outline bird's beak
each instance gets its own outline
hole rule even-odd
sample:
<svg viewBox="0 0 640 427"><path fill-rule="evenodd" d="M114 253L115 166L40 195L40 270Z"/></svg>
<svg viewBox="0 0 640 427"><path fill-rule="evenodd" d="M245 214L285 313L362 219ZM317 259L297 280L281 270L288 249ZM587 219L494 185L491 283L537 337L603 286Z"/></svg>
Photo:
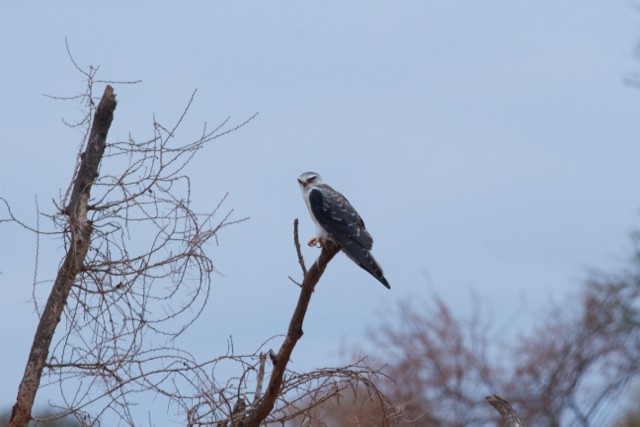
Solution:
<svg viewBox="0 0 640 427"><path fill-rule="evenodd" d="M302 183L304 182L299 179L297 179L297 180L300 185L305 185Z"/></svg>

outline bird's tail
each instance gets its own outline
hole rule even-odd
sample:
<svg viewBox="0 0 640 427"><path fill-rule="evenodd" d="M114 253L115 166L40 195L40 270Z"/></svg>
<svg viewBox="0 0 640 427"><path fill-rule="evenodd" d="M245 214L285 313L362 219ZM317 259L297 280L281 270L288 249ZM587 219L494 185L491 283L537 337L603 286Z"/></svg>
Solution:
<svg viewBox="0 0 640 427"><path fill-rule="evenodd" d="M350 242L343 246L343 252L353 261L359 266L369 273L379 281L387 288L390 289L390 286L387 280L384 276L383 271L370 252L366 249L354 242Z"/></svg>

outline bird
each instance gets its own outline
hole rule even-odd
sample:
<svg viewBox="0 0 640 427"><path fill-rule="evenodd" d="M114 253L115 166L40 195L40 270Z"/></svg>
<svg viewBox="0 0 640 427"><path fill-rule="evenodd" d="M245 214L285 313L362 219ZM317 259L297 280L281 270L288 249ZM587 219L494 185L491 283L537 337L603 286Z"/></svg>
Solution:
<svg viewBox="0 0 640 427"><path fill-rule="evenodd" d="M371 254L373 239L370 233L366 230L364 222L347 198L327 184L324 184L320 175L314 172L303 172L298 179L304 200L311 216L317 227L316 236L311 238L308 242L308 246L323 245L327 239L339 245L342 251L355 263L374 277L387 288L390 289L390 285L383 273L382 269Z"/></svg>

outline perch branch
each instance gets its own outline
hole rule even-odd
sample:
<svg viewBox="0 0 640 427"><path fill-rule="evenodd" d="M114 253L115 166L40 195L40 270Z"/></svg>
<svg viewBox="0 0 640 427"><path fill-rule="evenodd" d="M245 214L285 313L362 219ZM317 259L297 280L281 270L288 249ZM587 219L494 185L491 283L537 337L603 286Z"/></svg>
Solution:
<svg viewBox="0 0 640 427"><path fill-rule="evenodd" d="M269 415L273 408L282 386L284 374L292 352L296 344L303 334L302 325L314 289L332 258L337 254L340 248L331 242L327 242L322 248L321 254L304 276L298 301L290 322L287 334L277 354L272 358L273 366L269 382L262 398L251 410L241 425L245 427L258 427L263 420ZM294 223L294 238L299 252L299 243L297 239L297 219ZM302 261L301 266L305 265Z"/></svg>

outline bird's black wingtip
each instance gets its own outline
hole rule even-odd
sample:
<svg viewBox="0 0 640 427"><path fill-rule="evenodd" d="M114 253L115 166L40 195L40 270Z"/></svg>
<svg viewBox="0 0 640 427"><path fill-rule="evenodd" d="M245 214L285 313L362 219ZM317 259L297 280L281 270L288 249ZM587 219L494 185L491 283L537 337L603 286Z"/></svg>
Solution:
<svg viewBox="0 0 640 427"><path fill-rule="evenodd" d="M387 278L382 277L378 279L380 280L379 281L388 289L390 289L390 285L386 279Z"/></svg>

